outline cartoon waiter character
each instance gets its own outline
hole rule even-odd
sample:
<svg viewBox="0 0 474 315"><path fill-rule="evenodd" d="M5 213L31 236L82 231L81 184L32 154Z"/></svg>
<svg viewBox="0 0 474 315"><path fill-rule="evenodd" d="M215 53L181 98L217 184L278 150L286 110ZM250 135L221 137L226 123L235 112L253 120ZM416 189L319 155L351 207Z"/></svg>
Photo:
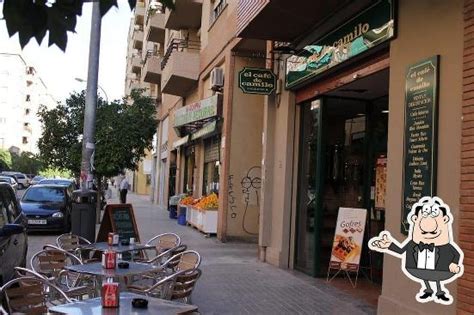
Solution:
<svg viewBox="0 0 474 315"><path fill-rule="evenodd" d="M369 240L369 249L386 253L402 259L402 269L409 278L422 284L422 288L416 297L417 301L424 303L431 301L447 305L452 304L452 298L443 284L450 283L463 274L463 253L452 237L452 226L453 218L448 206L439 197L422 197L413 207L407 218L410 225L409 235L402 244L393 239L388 231L383 231L376 237ZM436 293L433 297L434 291L429 282L436 283Z"/></svg>

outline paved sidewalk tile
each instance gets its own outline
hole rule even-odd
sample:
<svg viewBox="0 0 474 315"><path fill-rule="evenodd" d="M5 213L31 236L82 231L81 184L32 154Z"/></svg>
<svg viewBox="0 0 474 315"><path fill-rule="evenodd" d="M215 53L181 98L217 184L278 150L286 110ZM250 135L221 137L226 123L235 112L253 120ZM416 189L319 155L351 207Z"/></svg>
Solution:
<svg viewBox="0 0 474 315"><path fill-rule="evenodd" d="M181 236L183 243L196 250L202 255L203 259L201 267L203 274L193 294L193 304L199 305L199 310L204 314L341 314L345 313L353 315L366 314L375 314L376 310L371 306L329 285L322 279L315 279L297 272L280 269L257 260L257 248L255 244L237 243L221 243L215 237L207 238L201 233L192 228L178 225L176 221L168 218L168 211L150 203L147 197L130 194L128 202L133 204L141 238L143 242L157 234L167 232L174 232Z"/></svg>

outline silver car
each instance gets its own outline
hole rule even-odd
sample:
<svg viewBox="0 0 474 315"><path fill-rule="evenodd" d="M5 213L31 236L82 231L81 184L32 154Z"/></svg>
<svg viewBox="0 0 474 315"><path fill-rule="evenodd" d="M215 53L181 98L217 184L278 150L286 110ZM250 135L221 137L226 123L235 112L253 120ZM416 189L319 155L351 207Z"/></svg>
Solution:
<svg viewBox="0 0 474 315"><path fill-rule="evenodd" d="M10 184L10 185L13 189L15 193L17 192L18 188L18 184L14 178L9 176L0 176L0 182L4 182Z"/></svg>

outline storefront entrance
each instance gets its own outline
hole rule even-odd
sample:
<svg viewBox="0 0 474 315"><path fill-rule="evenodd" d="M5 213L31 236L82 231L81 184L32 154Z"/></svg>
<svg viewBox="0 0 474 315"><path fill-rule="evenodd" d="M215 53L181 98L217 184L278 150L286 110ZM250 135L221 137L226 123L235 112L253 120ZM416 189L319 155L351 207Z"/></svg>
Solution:
<svg viewBox="0 0 474 315"><path fill-rule="evenodd" d="M386 69L333 90L311 101L301 104L300 111L299 163L295 250L295 268L311 275L321 277L327 274L338 212L340 207L367 209L367 219L364 240L379 233L384 228L384 207L388 122L388 92L389 70ZM382 256L371 253L365 246L362 250L360 266L362 273L375 282L381 282L382 272Z"/></svg>

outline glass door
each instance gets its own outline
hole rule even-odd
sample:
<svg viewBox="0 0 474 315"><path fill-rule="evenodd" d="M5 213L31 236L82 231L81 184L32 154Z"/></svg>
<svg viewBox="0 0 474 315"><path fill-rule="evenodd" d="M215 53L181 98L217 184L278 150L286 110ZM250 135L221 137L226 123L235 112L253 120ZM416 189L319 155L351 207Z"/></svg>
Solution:
<svg viewBox="0 0 474 315"><path fill-rule="evenodd" d="M318 246L314 246L319 242L319 229L318 225L321 221L321 211L319 211L321 205L322 179L323 164L321 151L322 149L322 100L315 100L308 104L301 105L301 117L299 166L298 185L296 228L295 261L295 268L308 274L315 275L317 263L319 259Z"/></svg>

